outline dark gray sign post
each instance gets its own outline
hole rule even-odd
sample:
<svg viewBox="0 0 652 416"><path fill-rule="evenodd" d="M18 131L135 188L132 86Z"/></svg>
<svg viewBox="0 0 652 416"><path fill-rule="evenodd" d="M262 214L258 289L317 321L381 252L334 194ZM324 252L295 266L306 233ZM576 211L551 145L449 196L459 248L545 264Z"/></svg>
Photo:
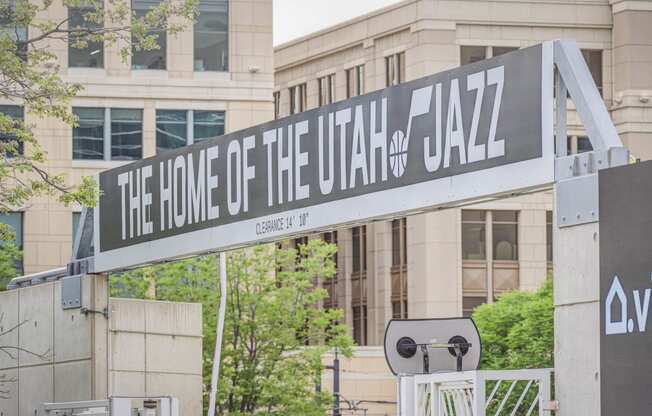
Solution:
<svg viewBox="0 0 652 416"><path fill-rule="evenodd" d="M600 213L600 367L602 415L641 415L650 414L652 407L652 322L648 322L652 289L652 161L600 171L599 179Z"/></svg>

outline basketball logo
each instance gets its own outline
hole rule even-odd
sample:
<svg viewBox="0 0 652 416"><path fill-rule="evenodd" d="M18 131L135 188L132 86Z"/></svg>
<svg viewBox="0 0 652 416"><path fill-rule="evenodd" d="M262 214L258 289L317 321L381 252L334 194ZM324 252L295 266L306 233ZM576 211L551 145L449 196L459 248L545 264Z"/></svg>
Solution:
<svg viewBox="0 0 652 416"><path fill-rule="evenodd" d="M393 175L398 178L404 174L407 165L408 147L409 142L401 130L396 130L392 136L390 144L390 150L389 155L390 165Z"/></svg>

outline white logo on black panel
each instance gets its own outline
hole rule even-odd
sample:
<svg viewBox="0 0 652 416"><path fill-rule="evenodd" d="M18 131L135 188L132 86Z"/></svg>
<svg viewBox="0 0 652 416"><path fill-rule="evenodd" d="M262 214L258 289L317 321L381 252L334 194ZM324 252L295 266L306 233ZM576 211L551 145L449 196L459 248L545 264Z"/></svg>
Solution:
<svg viewBox="0 0 652 416"><path fill-rule="evenodd" d="M393 174L397 179L404 174L407 167L408 153L408 149L412 124L414 118L428 113L430 109L430 105L432 94L433 86L423 87L425 88L415 89L412 93L410 108L406 133L401 130L395 131L392 135L390 143L389 156L390 166Z"/></svg>
<svg viewBox="0 0 652 416"><path fill-rule="evenodd" d="M613 279L605 300L605 335L625 334L634 332L635 326L634 318L628 318L628 297L617 275ZM639 290L633 290L632 292L634 303L638 332L645 332L649 308L650 297L652 290L648 288L644 290L643 300L641 303L641 295ZM611 313L615 306L620 309L619 317L616 321Z"/></svg>

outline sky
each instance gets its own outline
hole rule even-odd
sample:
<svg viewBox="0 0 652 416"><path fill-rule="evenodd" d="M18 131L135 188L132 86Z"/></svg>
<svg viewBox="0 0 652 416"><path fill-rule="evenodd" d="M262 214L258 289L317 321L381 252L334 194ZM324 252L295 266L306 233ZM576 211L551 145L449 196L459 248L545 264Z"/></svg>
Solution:
<svg viewBox="0 0 652 416"><path fill-rule="evenodd" d="M273 0L274 28L273 38L275 46L319 30L383 7L399 2L401 0Z"/></svg>

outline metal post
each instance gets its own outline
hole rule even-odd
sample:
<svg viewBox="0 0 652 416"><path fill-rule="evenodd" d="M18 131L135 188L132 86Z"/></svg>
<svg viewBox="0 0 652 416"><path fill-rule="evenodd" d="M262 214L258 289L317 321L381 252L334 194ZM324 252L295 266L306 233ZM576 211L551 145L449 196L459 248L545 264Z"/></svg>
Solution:
<svg viewBox="0 0 652 416"><path fill-rule="evenodd" d="M340 407L340 362L338 356L337 350L335 350L335 357L333 363L333 393L334 399L333 416L341 416Z"/></svg>
<svg viewBox="0 0 652 416"><path fill-rule="evenodd" d="M221 350L225 317L227 284L226 259L225 253L221 252L219 257L220 261L220 304L218 314L218 320L216 332L216 341L213 362L211 382L211 389L209 399L209 407L207 415L210 416L215 416L215 407L221 356Z"/></svg>

